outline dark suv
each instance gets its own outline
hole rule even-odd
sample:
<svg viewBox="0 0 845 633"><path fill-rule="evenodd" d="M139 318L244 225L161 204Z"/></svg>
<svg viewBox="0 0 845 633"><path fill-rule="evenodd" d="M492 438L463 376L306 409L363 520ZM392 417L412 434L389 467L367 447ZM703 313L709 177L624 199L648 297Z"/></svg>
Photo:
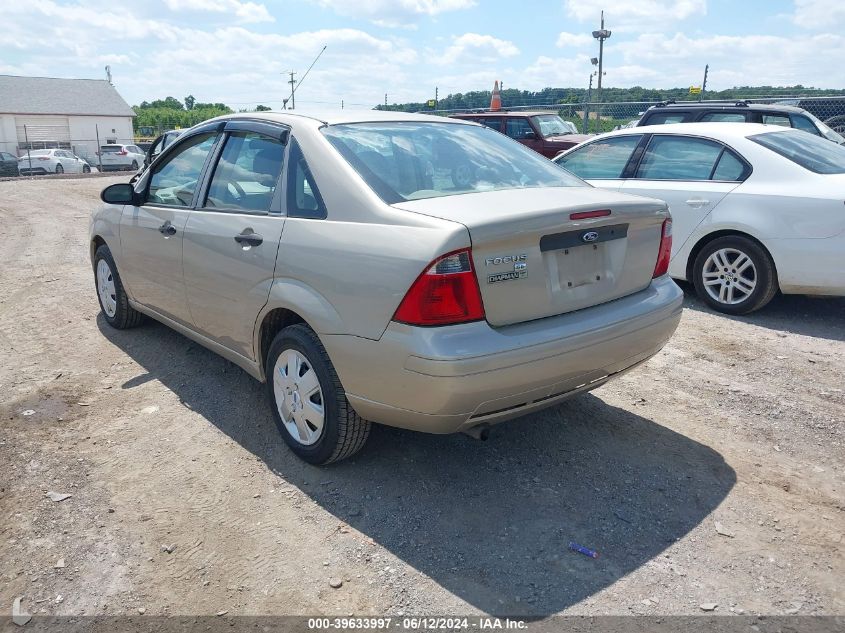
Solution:
<svg viewBox="0 0 845 633"><path fill-rule="evenodd" d="M677 103L671 101L658 104L649 108L635 125L640 126L693 122L741 122L771 124L797 128L840 144L845 143L845 139L807 111L797 107L782 105L753 104L747 101L727 102L693 103L687 102Z"/></svg>
<svg viewBox="0 0 845 633"><path fill-rule="evenodd" d="M450 117L477 122L501 132L549 158L553 158L562 151L575 146L591 137L587 135L578 134L574 124L563 120L557 113L548 111L528 112L490 111L454 114Z"/></svg>

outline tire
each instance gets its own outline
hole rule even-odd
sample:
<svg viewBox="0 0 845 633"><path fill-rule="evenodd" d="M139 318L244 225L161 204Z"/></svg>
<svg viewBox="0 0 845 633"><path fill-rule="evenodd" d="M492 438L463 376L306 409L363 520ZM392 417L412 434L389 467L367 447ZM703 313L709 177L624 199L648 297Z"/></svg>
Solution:
<svg viewBox="0 0 845 633"><path fill-rule="evenodd" d="M363 447L370 433L371 423L359 417L347 401L344 389L325 350L316 334L305 324L294 324L278 333L271 344L266 361L265 374L270 407L280 433L291 450L304 461L316 465L324 465L350 457ZM322 423L318 420L322 410Z"/></svg>
<svg viewBox="0 0 845 633"><path fill-rule="evenodd" d="M696 257L692 272L694 286L699 297L713 309L730 315L743 315L758 310L768 304L777 293L778 289L777 272L773 261L770 256L758 243L741 236L726 236L715 239L704 246Z"/></svg>
<svg viewBox="0 0 845 633"><path fill-rule="evenodd" d="M91 171L91 170L90 166L86 165L83 165L82 169L82 173L90 173Z"/></svg>
<svg viewBox="0 0 845 633"><path fill-rule="evenodd" d="M97 291L98 300L104 317L108 324L117 329L126 329L136 327L144 321L144 315L130 306L129 301L109 249L106 245L101 245L96 249L94 261L95 287Z"/></svg>
<svg viewBox="0 0 845 633"><path fill-rule="evenodd" d="M139 166L136 160L133 160L129 169L132 171L137 171Z"/></svg>
<svg viewBox="0 0 845 633"><path fill-rule="evenodd" d="M64 171L63 167L61 164L57 164L55 171L56 174L62 174Z"/></svg>

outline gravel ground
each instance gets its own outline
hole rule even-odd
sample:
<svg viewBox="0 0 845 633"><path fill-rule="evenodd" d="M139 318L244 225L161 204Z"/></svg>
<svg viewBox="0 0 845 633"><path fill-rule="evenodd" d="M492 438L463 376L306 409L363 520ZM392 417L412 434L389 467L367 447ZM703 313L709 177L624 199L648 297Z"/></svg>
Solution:
<svg viewBox="0 0 845 633"><path fill-rule="evenodd" d="M688 294L681 327L662 353L625 377L558 407L496 427L485 444L464 436L427 436L378 426L360 455L322 470L301 463L286 450L273 426L262 387L238 368L155 322L130 331L111 331L99 315L87 247L88 215L102 187L123 177L0 182L0 527L0 613L10 613L14 598L23 596L22 609L35 614L348 614L699 614L711 602L717 614L845 614L843 429L845 410L845 300L778 297L764 312L738 319L715 315ZM567 550L570 540L600 552L596 560ZM73 495L53 502L47 492Z"/></svg>

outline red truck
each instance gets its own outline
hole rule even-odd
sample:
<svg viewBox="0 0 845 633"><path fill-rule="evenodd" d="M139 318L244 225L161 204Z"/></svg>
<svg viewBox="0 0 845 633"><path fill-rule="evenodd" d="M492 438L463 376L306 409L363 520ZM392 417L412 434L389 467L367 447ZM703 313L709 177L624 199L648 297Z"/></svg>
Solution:
<svg viewBox="0 0 845 633"><path fill-rule="evenodd" d="M451 117L477 122L509 136L548 158L553 158L562 151L570 148L588 139L589 135L578 134L574 124L563 120L558 114L540 111L529 112L525 111L488 111L467 113L452 114Z"/></svg>

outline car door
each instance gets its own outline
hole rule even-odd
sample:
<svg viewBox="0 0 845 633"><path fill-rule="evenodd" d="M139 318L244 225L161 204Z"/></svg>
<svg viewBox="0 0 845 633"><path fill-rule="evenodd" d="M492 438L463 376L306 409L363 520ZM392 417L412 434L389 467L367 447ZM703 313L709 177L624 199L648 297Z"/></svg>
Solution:
<svg viewBox="0 0 845 633"><path fill-rule="evenodd" d="M594 186L614 190L619 190L624 180L626 168L646 135L642 134L627 134L602 138L585 144L555 159L555 162Z"/></svg>
<svg viewBox="0 0 845 633"><path fill-rule="evenodd" d="M120 274L134 299L167 317L184 324L191 323L186 297L182 264L183 232L189 216L194 205L207 161L219 136L215 125L212 129L199 130L174 147L142 182L142 204L136 207L126 206L123 211L120 229L121 249Z"/></svg>
<svg viewBox="0 0 845 633"><path fill-rule="evenodd" d="M712 139L681 135L657 134L652 136L644 150L632 177L623 182L621 192L647 196L663 200L668 203L673 220L673 256L678 252L693 231L727 194L751 173L749 164L731 149Z"/></svg>
<svg viewBox="0 0 845 633"><path fill-rule="evenodd" d="M209 168L209 177L196 209L190 216L184 231L183 265L188 305L195 330L248 359L254 359L253 336L256 318L266 302L273 279L277 253L285 219L281 211L281 175L289 129L279 125L259 122L231 121L225 125L224 137Z"/></svg>

